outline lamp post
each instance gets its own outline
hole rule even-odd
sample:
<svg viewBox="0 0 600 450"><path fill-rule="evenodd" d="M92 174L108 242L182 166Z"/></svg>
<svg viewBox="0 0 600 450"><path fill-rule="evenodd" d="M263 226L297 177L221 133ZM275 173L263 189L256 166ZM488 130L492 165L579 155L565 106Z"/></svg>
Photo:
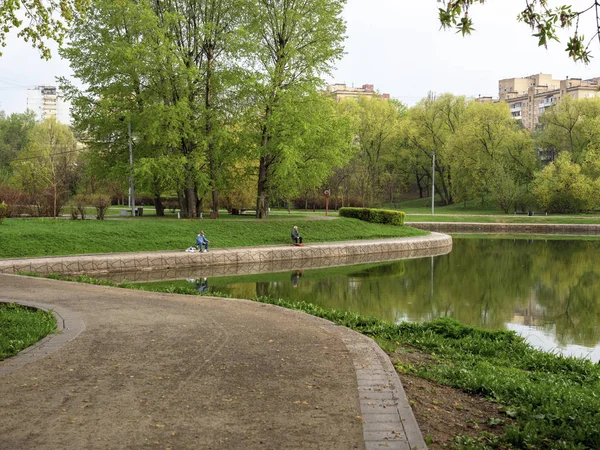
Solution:
<svg viewBox="0 0 600 450"><path fill-rule="evenodd" d="M435 187L435 152L432 152L432 181L431 202L431 215L434 215L434 207Z"/></svg>

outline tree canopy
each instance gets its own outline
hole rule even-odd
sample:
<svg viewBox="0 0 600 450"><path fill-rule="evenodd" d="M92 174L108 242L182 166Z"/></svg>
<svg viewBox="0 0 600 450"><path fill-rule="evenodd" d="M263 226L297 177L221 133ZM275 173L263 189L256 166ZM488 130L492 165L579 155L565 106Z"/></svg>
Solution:
<svg viewBox="0 0 600 450"><path fill-rule="evenodd" d="M33 47L38 49L45 60L51 58L51 53L46 43L47 40L53 40L61 45L70 24L75 16L84 12L89 4L89 0L49 0L45 1L35 0L25 0L15 1L0 1L0 48L7 45L6 38L9 32L13 29L17 30L17 36L27 42L31 43Z"/></svg>

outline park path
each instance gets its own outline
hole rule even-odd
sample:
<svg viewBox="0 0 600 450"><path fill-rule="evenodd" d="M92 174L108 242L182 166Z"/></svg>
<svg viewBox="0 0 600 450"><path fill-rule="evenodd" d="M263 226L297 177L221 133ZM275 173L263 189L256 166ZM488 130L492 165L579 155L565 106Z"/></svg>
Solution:
<svg viewBox="0 0 600 450"><path fill-rule="evenodd" d="M424 448L423 440L392 366L373 341L350 330L299 312L243 300L163 294L10 275L0 275L0 301L15 301L53 308L65 326L63 334L53 337L23 355L0 362L0 448L72 449L78 448L245 449L399 449Z"/></svg>

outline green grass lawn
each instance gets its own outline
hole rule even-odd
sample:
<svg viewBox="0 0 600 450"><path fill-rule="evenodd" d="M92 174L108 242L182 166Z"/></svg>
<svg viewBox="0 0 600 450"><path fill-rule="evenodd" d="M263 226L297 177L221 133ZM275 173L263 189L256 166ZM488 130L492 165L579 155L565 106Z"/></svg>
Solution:
<svg viewBox="0 0 600 450"><path fill-rule="evenodd" d="M262 221L254 219L242 220L155 219L137 220L94 220L6 219L0 227L0 258L144 251L167 250L182 250L193 245L198 232L204 230L212 248L221 248L291 243L290 233L292 225L298 225L305 242L321 242L425 235L429 233L409 227L374 224L347 218L332 220L309 220L305 218L298 218L293 221L274 220Z"/></svg>
<svg viewBox="0 0 600 450"><path fill-rule="evenodd" d="M49 312L27 308L15 304L5 303L0 303L0 361L14 355L20 351L28 347L56 330L56 321L53 315Z"/></svg>

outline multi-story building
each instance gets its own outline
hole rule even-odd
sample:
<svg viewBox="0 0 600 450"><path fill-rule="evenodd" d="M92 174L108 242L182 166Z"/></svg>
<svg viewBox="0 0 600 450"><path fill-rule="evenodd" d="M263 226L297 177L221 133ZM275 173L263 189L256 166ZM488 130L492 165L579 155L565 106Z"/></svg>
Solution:
<svg viewBox="0 0 600 450"><path fill-rule="evenodd" d="M337 102L345 98L374 97L379 95L374 89L374 86L371 84L365 84L359 88L352 87L348 87L343 83L337 83L327 87L327 92L331 94ZM389 99L390 95L386 93L380 95L380 97L384 99Z"/></svg>
<svg viewBox="0 0 600 450"><path fill-rule="evenodd" d="M505 79L499 81L499 100L508 102L513 118L521 121L524 127L532 131L538 126L540 117L546 109L556 104L564 97L568 95L575 99L590 98L600 96L600 77L584 80L576 78L561 80L554 80L550 74L536 74L528 77Z"/></svg>
<svg viewBox="0 0 600 450"><path fill-rule="evenodd" d="M63 100L55 86L38 86L32 89L28 89L27 94L27 109L32 110L36 115L36 119L42 121L51 117L55 117L57 121L66 124L70 123L69 105Z"/></svg>

